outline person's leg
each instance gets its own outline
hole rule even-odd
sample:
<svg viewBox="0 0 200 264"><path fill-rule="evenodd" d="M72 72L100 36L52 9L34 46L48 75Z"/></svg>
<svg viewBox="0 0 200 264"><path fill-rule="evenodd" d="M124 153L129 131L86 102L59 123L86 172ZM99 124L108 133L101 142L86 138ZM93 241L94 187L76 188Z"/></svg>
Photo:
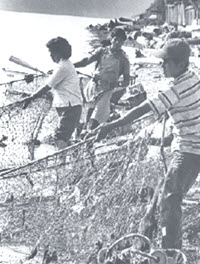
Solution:
<svg viewBox="0 0 200 264"><path fill-rule="evenodd" d="M90 118L96 121L100 124L107 122L110 116L110 99L112 95L112 91L108 91L103 94L100 99L99 98L95 104L94 109Z"/></svg>
<svg viewBox="0 0 200 264"><path fill-rule="evenodd" d="M182 245L182 225L181 221L182 215L181 205L183 196L190 188L194 182L199 172L200 168L200 155L198 155L187 153L181 153L177 151L173 153L173 159L170 165L167 173L165 177L161 200L160 205L161 221L162 235L162 248L175 248L180 249Z"/></svg>
<svg viewBox="0 0 200 264"><path fill-rule="evenodd" d="M56 139L55 142L57 149L58 150L64 149L64 148L68 147L68 143L63 140L59 139Z"/></svg>
<svg viewBox="0 0 200 264"><path fill-rule="evenodd" d="M56 129L54 137L55 137L55 143L58 150L59 150L63 149L67 147L67 142L64 141L62 135L61 126L61 122L64 111L66 111L66 108L60 107L58 108L57 106L56 110L59 117L59 123Z"/></svg>
<svg viewBox="0 0 200 264"><path fill-rule="evenodd" d="M68 146L69 140L71 138L72 134L77 126L80 119L82 107L79 104L78 106L58 108L56 109L58 114L60 118L60 122L56 132L56 134L55 136L58 147L60 149L64 148Z"/></svg>
<svg viewBox="0 0 200 264"><path fill-rule="evenodd" d="M91 117L92 113L94 110L93 106L92 108L91 106L88 110L86 119L86 123L88 123Z"/></svg>
<svg viewBox="0 0 200 264"><path fill-rule="evenodd" d="M94 119L90 119L89 124L89 130L92 130L98 127L99 126L99 122L98 121Z"/></svg>
<svg viewBox="0 0 200 264"><path fill-rule="evenodd" d="M75 121L71 123L75 124L74 125L74 128L72 133L71 135L75 132L76 132L75 136L76 138L77 133L77 129L80 124L80 122L82 111L82 106L78 105L76 106L74 106L72 112L73 110L73 115L72 119ZM70 137L71 139L71 136Z"/></svg>

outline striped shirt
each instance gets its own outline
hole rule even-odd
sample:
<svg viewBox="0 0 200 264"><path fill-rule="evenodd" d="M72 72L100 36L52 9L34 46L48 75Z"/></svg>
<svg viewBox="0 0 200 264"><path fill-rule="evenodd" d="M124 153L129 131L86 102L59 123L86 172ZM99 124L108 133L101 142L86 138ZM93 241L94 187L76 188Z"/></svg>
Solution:
<svg viewBox="0 0 200 264"><path fill-rule="evenodd" d="M172 120L174 127L173 131L174 137L172 144L172 150L178 150L182 152L194 153L200 155L200 79L193 71L188 71L176 78L173 83L167 89L163 91L159 91L157 96L149 101L150 106L157 116L159 116L167 110Z"/></svg>

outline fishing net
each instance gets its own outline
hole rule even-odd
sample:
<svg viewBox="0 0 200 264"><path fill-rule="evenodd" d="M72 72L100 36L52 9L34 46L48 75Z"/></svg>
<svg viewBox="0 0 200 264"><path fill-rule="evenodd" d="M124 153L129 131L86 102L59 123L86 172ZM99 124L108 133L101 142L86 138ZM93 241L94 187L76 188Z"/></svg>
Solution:
<svg viewBox="0 0 200 264"><path fill-rule="evenodd" d="M24 103L23 96L22 98L23 93L33 92L43 85L45 81L46 77L41 76L34 79L33 83L28 84L25 80L18 81L5 84L1 85L2 90L4 87L4 95L7 99L8 104L0 107L0 152L1 158L0 165L1 169L10 167L25 163L34 158L35 141L37 138L40 131L45 118L49 112L53 112L53 110L50 111L51 105L52 100L50 96L45 95L40 98L36 98L30 103L26 109L23 109ZM51 116L54 114L50 114Z"/></svg>
<svg viewBox="0 0 200 264"><path fill-rule="evenodd" d="M28 96L44 85L48 76L40 75L31 77L31 75L21 80L12 81L8 83L0 84L1 94L0 121L0 154L2 158L0 162L0 166L2 169L23 164L38 157L37 153L37 143L43 142L51 145L54 144L54 132L58 122L57 114L54 108L52 108L52 99L50 95L45 95L39 98L33 99L26 109L23 109L24 104L24 100L23 98ZM80 77L80 85L82 89L85 86L89 79L89 77ZM81 121L84 124L86 120L87 107L85 107L82 114ZM51 146L48 147L48 151L51 147Z"/></svg>
<svg viewBox="0 0 200 264"><path fill-rule="evenodd" d="M42 158L17 167L5 170L0 173L0 195L1 229L1 242L17 245L28 245L30 249L37 249L38 264L40 263L47 245L50 252L55 252L59 263L76 263L85 262L95 254L94 245L100 240L105 247L125 234L136 233L140 222L152 197L152 191L159 181L163 174L163 165L158 156L148 158L149 144L149 138L135 137L132 133L127 137L119 137L106 140L102 143L95 143L91 146L91 139L86 140ZM154 230L153 237L153 247L159 247L160 239L160 233ZM148 118L134 125L135 129L150 122ZM135 263L136 258L132 258L130 263ZM154 225L158 226L156 218Z"/></svg>
<svg viewBox="0 0 200 264"><path fill-rule="evenodd" d="M11 243L20 245L25 244L31 247L38 247L38 254L41 258L48 243L51 251L56 251L60 262L67 261L78 262L86 260L92 249L95 242L99 239L109 242L112 232L117 237L134 228L139 219L127 218L125 212L130 213L129 204L136 205L138 200L137 193L141 186L136 184L137 177L126 184L127 176L132 173L129 167L136 168L132 164L133 156L141 156L138 150L139 140L136 148L131 144L122 141L95 147L90 146L90 140L79 143L62 151L57 152L39 159L33 159L36 152L35 140L40 137L43 131L47 132L55 118L49 97L43 96L32 101L27 108L23 109L23 100L1 107L1 146L0 197L0 209L2 214L1 223L1 241L5 243ZM24 92L29 84L19 82L16 90ZM21 99L19 94L15 99ZM136 126L135 130L140 128ZM131 210L135 210L133 206Z"/></svg>
<svg viewBox="0 0 200 264"><path fill-rule="evenodd" d="M146 172L145 184L138 178L143 174L147 166L144 160L147 150L147 144L141 139L137 139L134 143L132 135L129 141L122 138L118 141L111 140L105 144L96 143L92 148L89 140L81 142L66 149L40 159L32 161L24 165L2 171L0 175L1 194L0 198L4 207L1 207L2 216L2 241L7 242L11 236L13 243L22 243L26 241L31 246L39 245L41 255L45 246L49 243L52 250L56 251L59 256L60 261L71 261L75 263L86 260L93 247L94 243L100 239L108 243L112 233L116 239L127 232L136 231L141 215L144 211L149 195L138 195L141 188L156 185L158 172L153 179Z"/></svg>
<svg viewBox="0 0 200 264"><path fill-rule="evenodd" d="M37 90L38 88L43 86L48 77L48 75L35 75L37 76L32 75L28 75L23 79L10 81L10 82L0 84L0 90L4 98L4 101L3 103L1 99L1 104L3 104L4 103L5 105L19 100L20 97L24 95L22 94L29 94Z"/></svg>
<svg viewBox="0 0 200 264"><path fill-rule="evenodd" d="M42 263L48 263L45 252L49 252L49 258L57 259L57 263L90 263L92 259L96 260L97 252L93 249L98 241L102 242L104 246L111 244L117 239L126 234L137 232L141 221L151 200L155 188L164 174L164 166L160 159L158 146L153 149L153 155L149 155L150 151L149 144L153 127L150 131L144 130L144 134L137 134L141 129L150 125L155 126L153 116L146 116L131 125L131 132L125 136L119 136L119 130L115 131L100 143L94 143L92 139L82 141L63 150L50 154L38 159L34 158L36 152L34 141L41 135L42 131L52 125L56 118L51 107L51 100L47 95L33 100L27 108L23 109L23 101L10 104L1 108L1 145L0 198L1 226L0 239L3 244L26 246L34 250L22 258L16 259L16 263L24 263L25 258L38 261L30 263L41 263L43 258L47 260ZM154 221L152 241L155 247L159 247L161 234L156 228L158 219L156 214ZM184 224L192 221L191 214L184 219ZM195 206L195 217L199 212L199 206ZM131 263L138 263L135 258L131 258ZM192 241L197 243L196 236Z"/></svg>

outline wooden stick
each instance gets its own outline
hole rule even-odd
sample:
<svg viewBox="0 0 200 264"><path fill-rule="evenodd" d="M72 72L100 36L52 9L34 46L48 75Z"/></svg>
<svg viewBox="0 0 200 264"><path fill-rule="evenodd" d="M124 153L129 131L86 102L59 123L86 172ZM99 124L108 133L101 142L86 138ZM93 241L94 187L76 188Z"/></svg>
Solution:
<svg viewBox="0 0 200 264"><path fill-rule="evenodd" d="M36 68L24 61L16 57L12 56L9 58L9 61L13 62L23 67L33 70L37 72L39 72L43 74L45 74L44 72L39 70L39 69Z"/></svg>
<svg viewBox="0 0 200 264"><path fill-rule="evenodd" d="M160 151L161 156L164 166L165 174L167 171L167 167L166 160L164 152L164 142L165 134L166 126L167 116L167 112L165 112L163 119L163 128L161 140Z"/></svg>

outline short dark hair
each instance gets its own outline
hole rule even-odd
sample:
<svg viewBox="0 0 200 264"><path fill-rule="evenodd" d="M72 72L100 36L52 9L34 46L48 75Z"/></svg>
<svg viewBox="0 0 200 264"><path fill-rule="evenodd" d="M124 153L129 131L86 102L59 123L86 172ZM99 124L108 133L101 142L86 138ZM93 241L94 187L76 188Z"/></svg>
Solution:
<svg viewBox="0 0 200 264"><path fill-rule="evenodd" d="M71 46L68 41L65 38L59 37L55 38L54 38L49 41L46 45L48 49L52 52L58 52L61 56L64 59L68 59L70 58L72 54L72 50Z"/></svg>
<svg viewBox="0 0 200 264"><path fill-rule="evenodd" d="M118 37L124 40L124 42L127 38L125 31L121 28L114 28L111 33L111 38Z"/></svg>

